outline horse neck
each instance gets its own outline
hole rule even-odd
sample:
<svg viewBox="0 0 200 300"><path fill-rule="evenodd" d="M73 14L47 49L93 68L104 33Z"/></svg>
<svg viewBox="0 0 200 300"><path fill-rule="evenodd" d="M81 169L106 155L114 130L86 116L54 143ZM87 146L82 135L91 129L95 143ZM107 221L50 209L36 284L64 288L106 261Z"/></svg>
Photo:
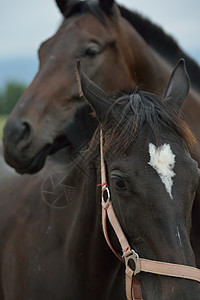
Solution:
<svg viewBox="0 0 200 300"><path fill-rule="evenodd" d="M134 82L140 89L155 93L161 96L164 89L169 78L170 74L170 68L167 64L146 42L138 33L131 24L123 18L121 18L119 35L118 39L123 50L122 52L125 60L130 72Z"/></svg>
<svg viewBox="0 0 200 300"><path fill-rule="evenodd" d="M97 119L93 116L91 112L91 108L87 105L86 104L77 109L77 110L74 117L71 121L67 123L65 130L65 134L72 147L71 151L73 156L86 147L87 147L88 143L91 139L98 124Z"/></svg>

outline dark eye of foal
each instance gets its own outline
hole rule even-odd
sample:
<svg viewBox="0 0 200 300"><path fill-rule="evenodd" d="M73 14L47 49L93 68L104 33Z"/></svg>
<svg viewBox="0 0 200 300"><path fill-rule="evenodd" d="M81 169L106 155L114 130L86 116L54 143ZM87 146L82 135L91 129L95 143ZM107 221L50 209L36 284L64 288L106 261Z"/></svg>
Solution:
<svg viewBox="0 0 200 300"><path fill-rule="evenodd" d="M97 56L100 52L100 50L96 47L91 47L87 49L86 48L85 55L86 56L93 57Z"/></svg>
<svg viewBox="0 0 200 300"><path fill-rule="evenodd" d="M122 178L118 177L114 176L116 177L112 177L111 179L115 188L118 190L126 190L126 187L125 182Z"/></svg>

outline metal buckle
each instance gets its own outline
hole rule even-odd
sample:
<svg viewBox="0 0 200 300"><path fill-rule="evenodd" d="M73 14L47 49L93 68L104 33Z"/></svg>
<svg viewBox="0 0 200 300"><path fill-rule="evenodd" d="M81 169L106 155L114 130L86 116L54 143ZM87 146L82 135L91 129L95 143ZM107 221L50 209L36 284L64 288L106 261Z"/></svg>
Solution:
<svg viewBox="0 0 200 300"><path fill-rule="evenodd" d="M108 187L105 187L107 188L103 191L102 192L102 202L105 202L106 203L110 201L110 192ZM104 199L105 192L107 192L107 197L106 202Z"/></svg>
<svg viewBox="0 0 200 300"><path fill-rule="evenodd" d="M135 267L133 271L134 271L134 275L138 274L139 272L140 274L140 269L138 261L139 257L139 255L132 249L131 248L132 254L129 255L124 257L125 259L125 263L126 267L129 267L130 268L129 262L130 262L131 259L134 263Z"/></svg>

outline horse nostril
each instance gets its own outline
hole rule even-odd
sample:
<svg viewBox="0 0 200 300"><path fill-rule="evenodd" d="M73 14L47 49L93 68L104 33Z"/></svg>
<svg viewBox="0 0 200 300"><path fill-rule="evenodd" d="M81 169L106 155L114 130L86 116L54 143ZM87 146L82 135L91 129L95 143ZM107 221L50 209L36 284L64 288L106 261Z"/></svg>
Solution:
<svg viewBox="0 0 200 300"><path fill-rule="evenodd" d="M32 125L28 122L23 122L22 125L20 137L17 144L17 149L20 151L24 150L25 148L29 146L32 140L33 136L33 129Z"/></svg>
<svg viewBox="0 0 200 300"><path fill-rule="evenodd" d="M30 139L31 132L32 130L31 131L31 126L32 125L28 124L28 122L24 122L22 123L24 128L24 129L22 133L21 139L26 140Z"/></svg>
<svg viewBox="0 0 200 300"><path fill-rule="evenodd" d="M8 120L4 128L3 140L4 144L4 148L8 151L14 151L16 147L16 150L21 152L22 151L30 145L32 141L34 132L34 129L30 121L26 120L22 121L16 118L11 119L13 120Z"/></svg>

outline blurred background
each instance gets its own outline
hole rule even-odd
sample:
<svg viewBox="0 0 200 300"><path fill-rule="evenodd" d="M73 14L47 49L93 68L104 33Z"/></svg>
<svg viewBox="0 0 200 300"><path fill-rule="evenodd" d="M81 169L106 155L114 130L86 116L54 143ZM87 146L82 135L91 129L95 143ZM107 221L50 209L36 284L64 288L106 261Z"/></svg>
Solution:
<svg viewBox="0 0 200 300"><path fill-rule="evenodd" d="M0 140L2 136L2 128L8 115L12 108L23 92L32 80L38 69L38 64L37 51L41 43L48 38L55 32L62 20L62 17L58 9L54 0L36 0L32 1L22 0L14 1L0 0ZM200 66L200 20L199 16L200 10L200 0L170 0L166 1L152 0L122 0L117 2L141 13L163 28L165 32L173 36L186 53L196 60Z"/></svg>

